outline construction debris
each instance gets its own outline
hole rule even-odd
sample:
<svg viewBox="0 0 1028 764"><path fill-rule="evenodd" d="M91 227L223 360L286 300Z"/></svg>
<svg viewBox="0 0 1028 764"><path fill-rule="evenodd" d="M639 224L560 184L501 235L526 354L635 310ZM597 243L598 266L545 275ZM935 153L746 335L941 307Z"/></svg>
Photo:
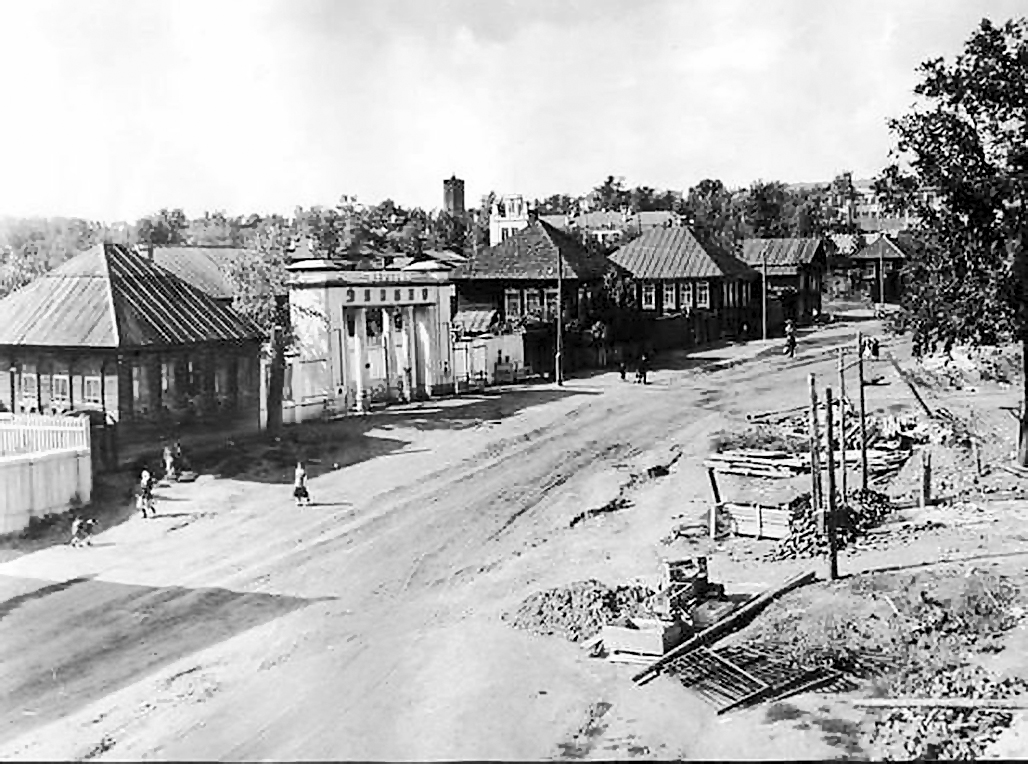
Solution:
<svg viewBox="0 0 1028 764"><path fill-rule="evenodd" d="M727 534L780 540L789 536L791 511L786 507L775 507L758 504L742 504L725 502L714 507L716 515L712 538L722 538Z"/></svg>
<svg viewBox="0 0 1028 764"><path fill-rule="evenodd" d="M744 605L730 615L692 637L633 677L633 681L644 682L655 677L666 664L692 651L714 643L735 629L742 626L746 619L755 615L768 604L779 596L813 581L816 576L812 571L790 579L775 589L769 590L751 599Z"/></svg>
<svg viewBox="0 0 1028 764"><path fill-rule="evenodd" d="M514 612L504 614L503 619L515 627L543 635L557 635L576 643L596 636L604 625L616 622L620 617L645 616L653 615L649 603L655 592L645 586L622 586L611 588L594 579L590 579L530 595Z"/></svg>
<svg viewBox="0 0 1028 764"><path fill-rule="evenodd" d="M767 560L778 560L806 558L828 554L828 534L819 533L817 515L812 505L809 493L803 493L787 505L790 513L790 534L765 556ZM838 548L842 549L862 537L871 529L877 527L892 509L892 504L885 495L870 490L853 492L846 503L836 509L836 536Z"/></svg>

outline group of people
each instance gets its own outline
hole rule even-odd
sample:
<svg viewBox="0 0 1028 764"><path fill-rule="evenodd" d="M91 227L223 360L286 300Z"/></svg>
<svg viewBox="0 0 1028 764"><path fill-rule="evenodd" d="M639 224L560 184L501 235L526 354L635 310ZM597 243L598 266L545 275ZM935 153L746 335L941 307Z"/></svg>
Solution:
<svg viewBox="0 0 1028 764"><path fill-rule="evenodd" d="M643 352L640 356L636 364L636 371L634 383L648 384L647 376L649 371L650 360L647 353ZM628 368L627 362L623 359L619 364L619 371L621 380L626 380Z"/></svg>

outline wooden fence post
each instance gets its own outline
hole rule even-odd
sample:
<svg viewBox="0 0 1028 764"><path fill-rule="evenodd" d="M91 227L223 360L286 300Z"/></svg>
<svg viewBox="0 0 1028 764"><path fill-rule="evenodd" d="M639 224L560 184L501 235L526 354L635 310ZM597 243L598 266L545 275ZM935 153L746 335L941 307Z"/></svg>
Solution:
<svg viewBox="0 0 1028 764"><path fill-rule="evenodd" d="M861 472L861 485L863 492L868 490L869 473L867 451L865 390L863 357L863 342L862 333L858 331L857 336L859 400L860 432Z"/></svg>
<svg viewBox="0 0 1028 764"><path fill-rule="evenodd" d="M921 483L920 506L923 508L929 506L932 500L931 493L931 453L927 450L921 450L922 479Z"/></svg>
<svg viewBox="0 0 1028 764"><path fill-rule="evenodd" d="M815 376L812 372L809 376L810 406L810 420L809 424L811 469L812 482L811 486L811 500L812 510L817 521L818 532L824 533L822 505L820 450L820 436L818 422L818 402L815 381Z"/></svg>
<svg viewBox="0 0 1028 764"><path fill-rule="evenodd" d="M840 442L841 494L843 507L848 503L848 481L847 477L846 406L847 402L845 390L845 348L839 348L838 355L839 401L839 423L840 427L839 436Z"/></svg>
<svg viewBox="0 0 1028 764"><path fill-rule="evenodd" d="M837 546L836 541L836 520L835 511L836 507L835 494L834 451L832 447L833 427L832 405L833 401L831 388L827 388L825 393L828 412L826 421L828 445L827 454L827 511L826 524L828 533L829 559L829 580L838 580Z"/></svg>

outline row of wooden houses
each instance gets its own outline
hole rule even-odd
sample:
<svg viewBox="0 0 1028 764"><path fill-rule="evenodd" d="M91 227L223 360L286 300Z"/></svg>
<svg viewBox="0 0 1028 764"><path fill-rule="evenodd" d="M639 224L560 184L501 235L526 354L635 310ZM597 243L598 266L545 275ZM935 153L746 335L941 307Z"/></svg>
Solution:
<svg viewBox="0 0 1028 764"><path fill-rule="evenodd" d="M378 401L409 400L453 391L467 373L455 349L455 336L480 334L525 317L551 319L558 313L558 269L562 278L563 316L579 316L596 298L610 272L629 277L635 311L644 318L696 316L704 328L700 340L759 335L764 290L783 315L804 322L819 313L826 262L826 244L816 239L751 240L736 253L702 240L688 227L654 227L607 257L543 220L533 219L528 226L468 259L456 255L401 263L389 270L355 271L338 262L308 257L293 263L289 298L297 343L286 364L282 417L288 422L360 410ZM224 436L259 429L266 418L268 373L261 360L261 329L231 308L232 292L223 265L241 252L222 248L161 247L142 249L104 242L67 262L0 301L0 410L21 413L88 413L102 424L117 423L118 440L111 448L143 447L184 431L208 431ZM905 246L882 238L857 257L888 298L897 295ZM678 342L678 324L665 324L666 346Z"/></svg>

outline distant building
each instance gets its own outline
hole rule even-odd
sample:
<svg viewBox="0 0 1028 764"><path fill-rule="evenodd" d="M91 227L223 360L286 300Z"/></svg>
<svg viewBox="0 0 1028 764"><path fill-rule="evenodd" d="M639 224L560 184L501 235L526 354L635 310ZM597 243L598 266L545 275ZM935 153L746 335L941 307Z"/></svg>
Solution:
<svg viewBox="0 0 1028 764"><path fill-rule="evenodd" d="M449 179L444 180L444 210L451 215L462 217L466 214L464 190L464 181L453 176Z"/></svg>
<svg viewBox="0 0 1028 764"><path fill-rule="evenodd" d="M821 308L822 281L827 267L826 248L823 240L818 238L744 239L742 260L762 275L766 270L768 294L781 300L785 318L807 323Z"/></svg>
<svg viewBox="0 0 1028 764"><path fill-rule="evenodd" d="M490 237L489 242L490 246L496 246L519 231L527 227L529 223L529 207L522 195L506 195L495 201L490 211L489 226Z"/></svg>

